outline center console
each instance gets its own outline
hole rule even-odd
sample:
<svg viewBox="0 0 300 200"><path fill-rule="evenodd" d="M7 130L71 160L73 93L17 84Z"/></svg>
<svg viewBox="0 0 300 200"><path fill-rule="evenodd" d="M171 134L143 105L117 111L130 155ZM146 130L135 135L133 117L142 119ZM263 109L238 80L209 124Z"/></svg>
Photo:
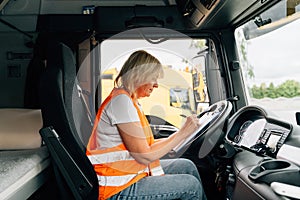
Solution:
<svg viewBox="0 0 300 200"><path fill-rule="evenodd" d="M235 187L233 193L232 199L244 199L242 200L264 199L281 200L283 196L293 199L300 199L300 178L299 167L292 163L288 161L284 160L279 160L267 157L263 157L247 151L244 151L237 154L234 159L233 166L236 176L236 180ZM284 193L283 190L290 190L291 192Z"/></svg>

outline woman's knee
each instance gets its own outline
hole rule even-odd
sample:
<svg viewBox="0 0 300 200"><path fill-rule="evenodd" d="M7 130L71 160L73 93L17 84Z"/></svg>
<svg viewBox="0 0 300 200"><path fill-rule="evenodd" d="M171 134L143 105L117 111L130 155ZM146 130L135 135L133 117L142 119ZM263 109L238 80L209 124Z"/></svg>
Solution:
<svg viewBox="0 0 300 200"><path fill-rule="evenodd" d="M202 188L201 182L194 176L189 174L184 174L182 178L183 184L186 185L187 189L188 187L193 188L197 190L200 188Z"/></svg>
<svg viewBox="0 0 300 200"><path fill-rule="evenodd" d="M182 166L186 166L184 167L192 169L197 169L195 164L190 160L185 158L179 158L178 160Z"/></svg>
<svg viewBox="0 0 300 200"><path fill-rule="evenodd" d="M177 159L166 161L172 165L169 165L169 167L174 167L182 169L180 170L191 169L197 169L196 165L190 160L185 158L177 158ZM168 167L167 165L166 167Z"/></svg>
<svg viewBox="0 0 300 200"><path fill-rule="evenodd" d="M183 190L184 191L192 195L193 194L198 197L201 197L203 196L204 192L204 190L201 183L196 177L192 175L186 174L185 176L184 174L181 180L182 180L182 184L181 186ZM202 198L198 198L200 199Z"/></svg>
<svg viewBox="0 0 300 200"><path fill-rule="evenodd" d="M180 160L181 164L180 164L184 170L185 171L184 173L190 174L194 176L199 180L200 180L200 176L198 170L196 166L191 160L182 158Z"/></svg>

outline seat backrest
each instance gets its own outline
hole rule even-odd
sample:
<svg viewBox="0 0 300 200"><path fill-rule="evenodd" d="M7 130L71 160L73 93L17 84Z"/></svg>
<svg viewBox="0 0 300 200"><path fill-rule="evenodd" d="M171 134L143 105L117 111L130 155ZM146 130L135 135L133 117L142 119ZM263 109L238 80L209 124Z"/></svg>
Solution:
<svg viewBox="0 0 300 200"><path fill-rule="evenodd" d="M91 127L88 120L84 122L84 119L88 116L84 112L83 105L78 95L72 95L77 92L74 86L76 78L76 68L74 55L71 49L65 45L60 43L52 46L48 51L47 62L47 67L41 78L40 89L40 100L43 122L43 127L53 127L59 136L61 143L77 165L80 170L84 173L91 184L92 184L93 188L86 198L87 199L98 199L98 182L97 177L92 165L85 154L85 146L82 142L80 131L85 131L84 135L91 133ZM66 183L66 180L59 168L54 166L55 173L61 192L62 199L71 199L75 197ZM76 128L75 123L81 123L86 124L87 130L79 129ZM77 107L79 111L84 113L72 112L72 107Z"/></svg>
<svg viewBox="0 0 300 200"><path fill-rule="evenodd" d="M38 90L38 86L40 79L41 75L45 69L45 56L42 52L41 48L39 48L39 45L35 45L33 52L33 56L28 65L26 72L26 76L24 92L24 108L31 108L36 109L40 108L39 101Z"/></svg>

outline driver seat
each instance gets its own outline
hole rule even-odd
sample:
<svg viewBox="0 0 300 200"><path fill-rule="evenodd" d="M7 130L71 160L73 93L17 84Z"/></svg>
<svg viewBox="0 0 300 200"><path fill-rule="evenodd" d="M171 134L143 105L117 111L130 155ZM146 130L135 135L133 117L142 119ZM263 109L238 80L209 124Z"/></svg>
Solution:
<svg viewBox="0 0 300 200"><path fill-rule="evenodd" d="M40 89L40 99L43 122L43 128L39 131L48 149L52 159L52 163L59 192L60 199L92 199L98 199L99 191L98 179L93 167L85 153L85 145L81 135L88 135L91 133L92 125L88 119L87 114L78 93L76 82L76 71L75 58L71 49L62 43L58 43L50 48L47 58L47 67L41 78ZM75 123L78 123L86 127L76 128Z"/></svg>

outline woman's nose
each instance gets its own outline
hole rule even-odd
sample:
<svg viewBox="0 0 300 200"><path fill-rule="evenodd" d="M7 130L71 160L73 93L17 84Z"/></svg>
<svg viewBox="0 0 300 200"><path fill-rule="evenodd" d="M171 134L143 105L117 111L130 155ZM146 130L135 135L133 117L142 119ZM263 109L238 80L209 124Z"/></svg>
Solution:
<svg viewBox="0 0 300 200"><path fill-rule="evenodd" d="M156 88L158 88L158 82L157 81L153 83L153 87Z"/></svg>

